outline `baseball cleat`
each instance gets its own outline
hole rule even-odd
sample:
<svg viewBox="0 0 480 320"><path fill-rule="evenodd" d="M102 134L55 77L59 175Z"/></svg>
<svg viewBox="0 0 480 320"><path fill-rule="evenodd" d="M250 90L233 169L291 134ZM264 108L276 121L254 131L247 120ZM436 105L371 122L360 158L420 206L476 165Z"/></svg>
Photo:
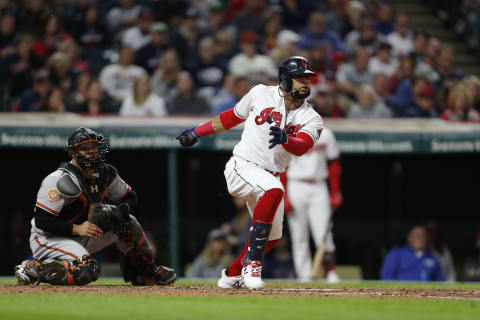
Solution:
<svg viewBox="0 0 480 320"><path fill-rule="evenodd" d="M29 285L32 283L30 278L22 265L18 265L14 267L14 273L17 280L17 284L23 286Z"/></svg>
<svg viewBox="0 0 480 320"><path fill-rule="evenodd" d="M21 265L14 266L14 273L17 280L18 285L22 285L24 286L34 284L38 284L38 280L43 272L43 266L36 260L26 260L28 261L23 261Z"/></svg>
<svg viewBox="0 0 480 320"><path fill-rule="evenodd" d="M229 277L226 273L228 269L223 269L221 273L221 278L219 279L217 284L219 288L232 289L245 288L244 280L243 279L242 275L234 276Z"/></svg>
<svg viewBox="0 0 480 320"><path fill-rule="evenodd" d="M340 278L334 270L332 270L327 273L326 280L327 283L336 283L340 282L341 279Z"/></svg>
<svg viewBox="0 0 480 320"><path fill-rule="evenodd" d="M261 277L261 273L263 264L261 261L255 260L257 261L250 261L244 266L242 270L242 274L245 286L251 290L258 289L264 289L265 284Z"/></svg>
<svg viewBox="0 0 480 320"><path fill-rule="evenodd" d="M176 273L175 272L172 268L170 268L163 266L158 266L155 273L155 283L158 285L164 286L169 285L175 282L177 277Z"/></svg>

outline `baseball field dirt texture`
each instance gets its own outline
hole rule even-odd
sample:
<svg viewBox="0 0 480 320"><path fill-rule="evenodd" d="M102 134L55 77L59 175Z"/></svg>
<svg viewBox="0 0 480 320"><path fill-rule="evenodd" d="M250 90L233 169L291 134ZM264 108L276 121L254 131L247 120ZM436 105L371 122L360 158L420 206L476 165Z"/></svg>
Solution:
<svg viewBox="0 0 480 320"><path fill-rule="evenodd" d="M252 318L267 319L395 319L480 319L480 284L389 283L383 282L347 282L333 285L322 282L303 283L289 282L267 282L267 288L255 292L245 289L219 289L213 281L189 281L181 280L171 286L163 287L133 287L118 280L99 280L93 284L81 287L53 286L43 284L38 286L17 286L15 280L1 280L0 285L0 319L150 319L248 319Z"/></svg>

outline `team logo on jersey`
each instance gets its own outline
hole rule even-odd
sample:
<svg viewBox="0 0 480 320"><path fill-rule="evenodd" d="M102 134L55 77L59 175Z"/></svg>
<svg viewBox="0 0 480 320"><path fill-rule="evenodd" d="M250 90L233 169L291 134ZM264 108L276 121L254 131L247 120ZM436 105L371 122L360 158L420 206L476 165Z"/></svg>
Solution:
<svg viewBox="0 0 480 320"><path fill-rule="evenodd" d="M96 185L92 185L90 186L92 194L93 193L97 193L99 192L98 185L94 184Z"/></svg>
<svg viewBox="0 0 480 320"><path fill-rule="evenodd" d="M53 201L58 200L60 199L60 195L59 191L55 188L54 188L47 190L47 192L49 200Z"/></svg>
<svg viewBox="0 0 480 320"><path fill-rule="evenodd" d="M290 137L291 136L296 136L296 135L298 132L303 126L302 124L295 124L297 125L287 124L284 129Z"/></svg>
<svg viewBox="0 0 480 320"><path fill-rule="evenodd" d="M258 125L263 125L266 121L267 123L267 119L270 115L270 119L274 122L276 126L280 126L283 116L280 112L272 111L275 108L266 108L261 111L259 115L255 117L255 123Z"/></svg>

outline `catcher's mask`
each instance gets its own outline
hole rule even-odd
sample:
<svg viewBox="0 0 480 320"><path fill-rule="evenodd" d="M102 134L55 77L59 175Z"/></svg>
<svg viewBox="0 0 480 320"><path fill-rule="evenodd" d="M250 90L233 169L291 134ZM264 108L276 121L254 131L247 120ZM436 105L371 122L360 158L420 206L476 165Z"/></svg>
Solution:
<svg viewBox="0 0 480 320"><path fill-rule="evenodd" d="M76 160L79 166L83 169L96 169L100 168L105 160L106 153L109 153L110 146L107 138L100 134L90 129L84 127L80 127L73 132L69 138L66 150L71 156L75 155ZM83 155L78 154L78 147L86 145L92 145L97 147L98 152L94 155L88 159Z"/></svg>

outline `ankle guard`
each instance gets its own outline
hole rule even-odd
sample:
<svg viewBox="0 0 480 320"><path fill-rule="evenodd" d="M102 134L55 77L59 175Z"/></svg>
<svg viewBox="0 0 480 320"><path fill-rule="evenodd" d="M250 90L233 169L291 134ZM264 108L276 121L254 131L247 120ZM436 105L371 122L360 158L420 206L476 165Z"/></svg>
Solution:
<svg viewBox="0 0 480 320"><path fill-rule="evenodd" d="M268 239L272 225L272 224L265 223L254 221L252 226L250 229L249 244L248 251L242 263L245 264L247 263L247 259L251 261L257 260L262 261L265 250L267 245Z"/></svg>

